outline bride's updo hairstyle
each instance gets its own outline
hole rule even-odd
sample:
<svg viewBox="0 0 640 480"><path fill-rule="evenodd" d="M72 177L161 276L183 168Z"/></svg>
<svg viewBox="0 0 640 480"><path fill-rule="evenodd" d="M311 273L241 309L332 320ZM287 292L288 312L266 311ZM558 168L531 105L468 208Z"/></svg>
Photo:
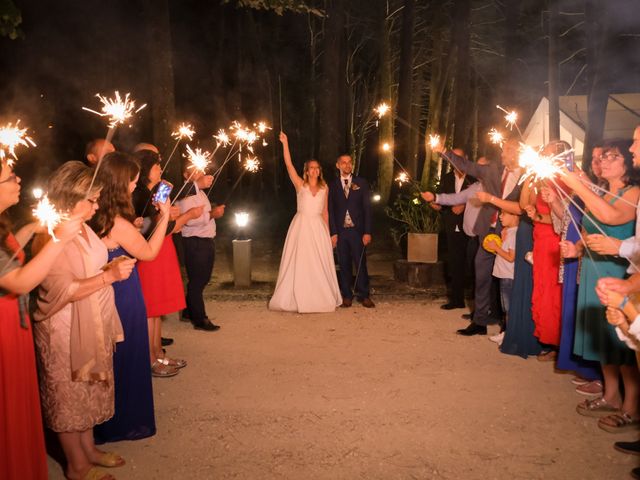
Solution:
<svg viewBox="0 0 640 480"><path fill-rule="evenodd" d="M314 159L310 159L304 163L303 170L303 178L304 184L308 184L309 179L308 172L311 163L314 162L318 165L319 170L318 185L323 188L326 187L326 182L323 177L323 171L320 162Z"/></svg>

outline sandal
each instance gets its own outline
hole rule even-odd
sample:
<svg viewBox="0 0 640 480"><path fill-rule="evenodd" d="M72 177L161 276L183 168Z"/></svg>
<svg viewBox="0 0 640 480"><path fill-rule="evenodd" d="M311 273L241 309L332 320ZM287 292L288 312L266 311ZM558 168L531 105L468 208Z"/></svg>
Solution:
<svg viewBox="0 0 640 480"><path fill-rule="evenodd" d="M574 376L571 380L571 383L577 386L581 386L591 382L588 380L582 377L578 376Z"/></svg>
<svg viewBox="0 0 640 480"><path fill-rule="evenodd" d="M94 462L94 464L103 467L111 468L123 466L126 462L121 456L113 452L104 452L99 456L98 460Z"/></svg>
<svg viewBox="0 0 640 480"><path fill-rule="evenodd" d="M598 420L598 426L605 431L612 433L620 433L632 430L636 430L640 428L640 419L634 419L627 413L621 410L620 412L603 417Z"/></svg>
<svg viewBox="0 0 640 480"><path fill-rule="evenodd" d="M173 367L166 365L160 360L156 360L151 367L151 372L152 376L157 377L171 377L176 375L179 373L178 370Z"/></svg>
<svg viewBox="0 0 640 480"><path fill-rule="evenodd" d="M543 362L551 361L555 361L557 357L557 351L553 350L548 350L548 351L541 353L537 356L537 360Z"/></svg>
<svg viewBox="0 0 640 480"><path fill-rule="evenodd" d="M600 417L619 412L619 408L609 404L603 397L591 400L587 399L577 405L576 410L579 414L590 417Z"/></svg>
<svg viewBox="0 0 640 480"><path fill-rule="evenodd" d="M186 360L178 359L174 359L165 357L157 360L164 365L169 366L175 369L179 369L183 368L187 366L187 362Z"/></svg>
<svg viewBox="0 0 640 480"><path fill-rule="evenodd" d="M97 467L91 467L89 471L85 475L82 480L116 480L113 476L107 472Z"/></svg>
<svg viewBox="0 0 640 480"><path fill-rule="evenodd" d="M574 390L579 394L588 396L592 396L596 395L601 397L604 391L603 383L599 379L579 386Z"/></svg>

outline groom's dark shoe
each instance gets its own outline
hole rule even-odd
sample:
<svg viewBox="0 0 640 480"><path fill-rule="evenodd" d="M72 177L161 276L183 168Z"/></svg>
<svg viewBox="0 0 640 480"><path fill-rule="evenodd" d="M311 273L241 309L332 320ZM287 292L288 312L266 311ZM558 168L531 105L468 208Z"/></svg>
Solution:
<svg viewBox="0 0 640 480"><path fill-rule="evenodd" d="M352 299L350 298L343 298L343 301L341 305L339 305L343 308L348 308L352 306Z"/></svg>
<svg viewBox="0 0 640 480"><path fill-rule="evenodd" d="M358 299L362 305L366 308L374 308L375 306L375 305L369 297L362 299Z"/></svg>
<svg viewBox="0 0 640 480"><path fill-rule="evenodd" d="M466 328L457 330L457 334L464 336L485 335L487 334L487 327L480 325L471 322Z"/></svg>

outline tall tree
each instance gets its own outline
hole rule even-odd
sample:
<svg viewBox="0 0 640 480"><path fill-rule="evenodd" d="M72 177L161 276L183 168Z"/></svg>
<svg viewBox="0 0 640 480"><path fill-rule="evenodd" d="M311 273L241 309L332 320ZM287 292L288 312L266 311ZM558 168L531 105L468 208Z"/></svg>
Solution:
<svg viewBox="0 0 640 480"><path fill-rule="evenodd" d="M471 68L470 41L470 34L471 0L458 0L456 4L456 15L454 25L453 39L455 43L456 53L455 92L454 126L453 141L455 146L463 148L468 152L473 103L470 88Z"/></svg>
<svg viewBox="0 0 640 480"><path fill-rule="evenodd" d="M549 112L549 140L560 140L560 117L559 94L559 74L558 41L559 6L557 0L549 0L548 37L548 90Z"/></svg>
<svg viewBox="0 0 640 480"><path fill-rule="evenodd" d="M393 80L390 46L389 4L388 0L378 0L379 27L380 31L379 41L380 63L379 87L381 100L392 106L394 105L392 88ZM379 149L378 173L377 180L379 193L381 197L381 201L384 205L388 203L393 183L394 154L393 139L393 106L391 112L379 119L379 139L381 145L387 144L391 146L389 150Z"/></svg>
<svg viewBox="0 0 640 480"><path fill-rule="evenodd" d="M406 168L410 175L415 176L417 172L417 158L411 156L411 106L413 90L413 38L415 21L414 14L415 0L403 0L403 6L402 25L400 35L400 57L398 87L398 95L396 133L396 155Z"/></svg>

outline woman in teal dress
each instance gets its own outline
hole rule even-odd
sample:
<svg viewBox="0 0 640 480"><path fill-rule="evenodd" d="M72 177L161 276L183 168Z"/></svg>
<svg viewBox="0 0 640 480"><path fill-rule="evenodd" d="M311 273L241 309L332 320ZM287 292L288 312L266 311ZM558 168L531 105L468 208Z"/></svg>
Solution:
<svg viewBox="0 0 640 480"><path fill-rule="evenodd" d="M634 235L636 207L640 191L637 185L631 156L628 151L629 142L611 142L605 145L602 163L602 178L608 182L608 189L617 195L607 193L601 198L575 183L576 177L568 175L568 183L585 202L589 211L583 218L583 237L588 245L581 240L575 243L562 241L562 254L568 258L582 255L582 261L577 305L574 353L587 360L600 361L604 379L604 393L601 398L581 402L577 408L578 413L588 416L598 417L608 415L599 421L599 427L609 431L620 431L640 425L638 407L640 380L634 352L618 339L613 326L609 325L605 318L605 308L600 302L595 291L597 280L604 277L625 278L628 265L626 260L613 255L599 254L591 248L593 239L602 239L602 234L615 239L624 239ZM619 378L621 374L623 379L625 394L624 401L620 393Z"/></svg>

